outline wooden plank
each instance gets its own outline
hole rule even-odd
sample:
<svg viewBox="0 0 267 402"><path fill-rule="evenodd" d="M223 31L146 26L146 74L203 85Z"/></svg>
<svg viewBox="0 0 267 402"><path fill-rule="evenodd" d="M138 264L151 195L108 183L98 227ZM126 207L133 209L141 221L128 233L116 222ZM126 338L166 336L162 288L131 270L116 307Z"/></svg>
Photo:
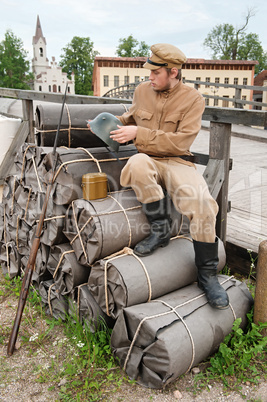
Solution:
<svg viewBox="0 0 267 402"><path fill-rule="evenodd" d="M34 129L34 122L33 105L33 101L31 100L22 100L23 120L28 122L29 132L27 139L28 144L29 143L33 143L35 142Z"/></svg>
<svg viewBox="0 0 267 402"><path fill-rule="evenodd" d="M224 181L225 176L224 165L224 161L222 160L214 159L210 159L206 168L203 174L203 176L208 185L210 193L216 201Z"/></svg>
<svg viewBox="0 0 267 402"><path fill-rule="evenodd" d="M210 140L209 151L210 159L215 159L223 161L223 170L221 167L217 174L224 173L220 191L217 197L217 201L219 206L219 211L217 216L216 229L217 236L225 243L226 239L227 220L228 206L228 192L229 180L230 158L231 125L231 124L211 122L210 127Z"/></svg>
<svg viewBox="0 0 267 402"><path fill-rule="evenodd" d="M246 276L250 275L251 271L251 257L255 262L255 269L257 264L257 253L253 252L249 253L246 249L227 241L225 246L226 252L226 263L230 270L231 274L238 274L242 276ZM256 274L253 272L253 277Z"/></svg>
<svg viewBox="0 0 267 402"><path fill-rule="evenodd" d="M263 111L248 110L242 109L235 109L216 107L206 107L203 116L203 120L225 123L260 126L267 127L267 112Z"/></svg>
<svg viewBox="0 0 267 402"><path fill-rule="evenodd" d="M0 167L0 184L3 184L5 179L8 175L13 165L14 161L14 159L20 147L25 141L29 133L28 122L22 122L17 132L12 141L8 150L5 155Z"/></svg>
<svg viewBox="0 0 267 402"><path fill-rule="evenodd" d="M63 103L64 93L58 93L42 92L27 90L0 88L0 96L9 97L22 100L27 99L27 100L44 101L59 103ZM66 103L75 104L115 104L119 103L120 104L125 103L127 104L132 103L132 99L123 99L99 97L91 96L75 95L71 95L67 94L66 97Z"/></svg>

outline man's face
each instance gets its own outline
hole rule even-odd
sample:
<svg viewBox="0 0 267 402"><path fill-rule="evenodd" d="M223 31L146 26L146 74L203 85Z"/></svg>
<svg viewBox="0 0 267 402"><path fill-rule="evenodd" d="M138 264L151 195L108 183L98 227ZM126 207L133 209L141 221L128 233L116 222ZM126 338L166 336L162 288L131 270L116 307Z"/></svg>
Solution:
<svg viewBox="0 0 267 402"><path fill-rule="evenodd" d="M171 88L171 79L166 70L164 67L162 67L160 68L155 70L151 70L151 71L149 78L150 82L151 80L151 85L155 91L162 91L167 90Z"/></svg>

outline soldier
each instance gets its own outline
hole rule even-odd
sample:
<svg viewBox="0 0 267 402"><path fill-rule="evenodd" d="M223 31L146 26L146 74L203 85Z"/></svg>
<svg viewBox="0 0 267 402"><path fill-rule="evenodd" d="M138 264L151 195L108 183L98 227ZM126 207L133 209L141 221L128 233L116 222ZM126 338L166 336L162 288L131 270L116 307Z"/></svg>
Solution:
<svg viewBox="0 0 267 402"><path fill-rule="evenodd" d="M171 237L170 230L171 223L167 205L167 194L170 196L177 210L188 217L190 222L190 232L193 239L195 254L195 260L198 271L198 286L204 290L210 305L215 308L224 309L229 305L228 295L219 283L217 276L218 252L218 238L216 238L215 227L218 205L209 192L206 182L193 163L190 148L201 127L201 120L205 105L202 95L196 90L182 83L181 74L182 64L186 62L186 58L182 51L173 45L160 43L151 46L152 53L143 66L150 71L149 81L140 83L135 91L132 104L129 111L118 117L123 125L110 132L110 137L119 143L124 143L132 140L139 152L130 158L121 173L121 184L126 187L132 187L147 217L151 227L150 235L135 246L134 251L138 256L145 256L150 254L159 247L167 246Z"/></svg>

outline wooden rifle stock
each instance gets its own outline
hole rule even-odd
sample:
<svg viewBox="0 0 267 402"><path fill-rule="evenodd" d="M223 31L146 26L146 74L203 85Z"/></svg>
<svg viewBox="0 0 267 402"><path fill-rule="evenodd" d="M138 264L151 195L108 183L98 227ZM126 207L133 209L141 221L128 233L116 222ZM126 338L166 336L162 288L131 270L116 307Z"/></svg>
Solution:
<svg viewBox="0 0 267 402"><path fill-rule="evenodd" d="M63 100L61 112L54 144L52 155L54 159L52 169L51 176L47 186L45 197L43 204L42 209L37 226L35 235L31 249L28 262L25 271L23 279L22 286L19 299L17 311L9 341L7 351L7 353L10 357L14 351L21 320L23 312L26 302L29 290L31 284L31 280L35 264L37 252L40 244L40 238L42 230L47 208L52 186L53 184L55 172L57 161L57 156L56 149L59 132L63 113L67 90L68 85L67 84Z"/></svg>

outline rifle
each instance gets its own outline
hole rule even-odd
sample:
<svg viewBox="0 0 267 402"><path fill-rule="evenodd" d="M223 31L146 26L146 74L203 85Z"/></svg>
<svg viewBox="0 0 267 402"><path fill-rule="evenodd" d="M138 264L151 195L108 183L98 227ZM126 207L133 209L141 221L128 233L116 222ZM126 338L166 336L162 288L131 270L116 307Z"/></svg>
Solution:
<svg viewBox="0 0 267 402"><path fill-rule="evenodd" d="M57 144L60 128L64 107L68 85L67 83L65 91L60 117L55 138L54 145L52 153L52 158L53 164L50 178L48 182L45 196L39 220L37 226L27 265L25 271L20 294L17 311L12 330L9 341L7 351L7 353L10 357L13 353L23 312L26 302L28 294L35 263L37 252L39 247L41 234L46 213L47 207L54 178L58 156L56 150Z"/></svg>

